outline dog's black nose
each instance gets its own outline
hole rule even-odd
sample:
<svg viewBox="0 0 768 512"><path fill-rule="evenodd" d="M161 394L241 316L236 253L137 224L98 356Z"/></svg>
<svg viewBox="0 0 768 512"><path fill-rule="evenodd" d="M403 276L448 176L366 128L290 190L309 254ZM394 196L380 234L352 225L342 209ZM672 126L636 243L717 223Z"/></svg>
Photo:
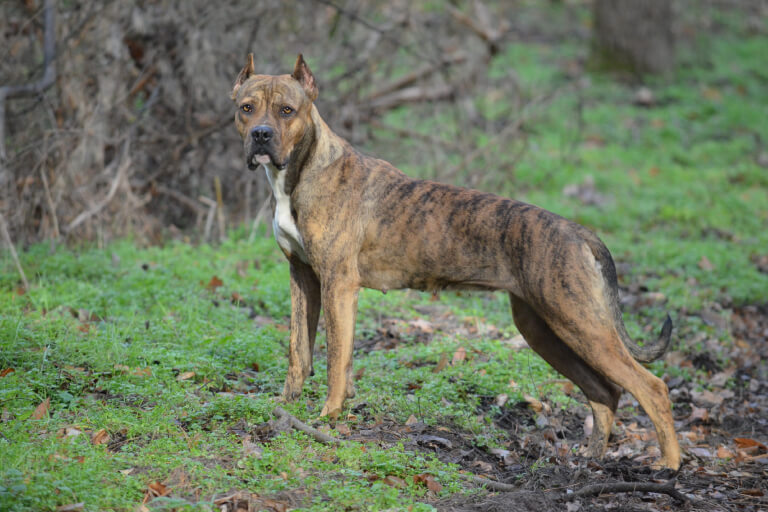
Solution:
<svg viewBox="0 0 768 512"><path fill-rule="evenodd" d="M273 128L265 125L260 125L255 127L251 130L251 134L254 142L261 143L265 143L271 140L274 134Z"/></svg>

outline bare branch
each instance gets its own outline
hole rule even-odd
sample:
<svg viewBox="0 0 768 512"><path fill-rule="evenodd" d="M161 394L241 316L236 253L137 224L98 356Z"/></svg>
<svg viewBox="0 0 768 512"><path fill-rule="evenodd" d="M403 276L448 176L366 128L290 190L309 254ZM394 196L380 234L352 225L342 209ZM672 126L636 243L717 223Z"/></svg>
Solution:
<svg viewBox="0 0 768 512"><path fill-rule="evenodd" d="M489 54L492 56L499 52L500 47L499 43L503 34L502 30L491 26L491 16L486 7L481 1L474 1L475 18L462 12L452 5L447 6L448 10L455 20L469 28L481 39L486 43Z"/></svg>
<svg viewBox="0 0 768 512"><path fill-rule="evenodd" d="M392 93L371 102L370 106L376 111L383 111L392 109L406 104L427 101L435 101L449 99L454 95L454 88L447 85L439 85L435 86L416 86L400 89Z"/></svg>
<svg viewBox="0 0 768 512"><path fill-rule="evenodd" d="M116 175L105 198L100 201L90 209L79 214L73 221L69 223L64 232L69 233L83 222L99 212L111 202L115 195L120 185L125 179L127 170L131 167L131 160L129 156L128 141L124 144L123 156L117 170Z"/></svg>
<svg viewBox="0 0 768 512"><path fill-rule="evenodd" d="M689 501L687 497L675 489L676 480L674 478L662 483L648 482L620 482L595 484L586 486L573 493L566 496L566 500L572 500L579 497L598 495L608 493L631 492L651 492L667 494L676 500L681 502L685 502Z"/></svg>
<svg viewBox="0 0 768 512"><path fill-rule="evenodd" d="M326 444L340 444L342 441L326 434L302 422L297 418L278 406L273 410L273 414L288 421L292 427L309 435L319 442Z"/></svg>
<svg viewBox="0 0 768 512"><path fill-rule="evenodd" d="M40 94L54 83L56 78L55 57L55 0L46 0L43 8L44 14L44 39L43 43L44 61L44 69L42 78L36 82L20 85L8 85L0 87L0 162L5 162L7 158L5 143L5 103L6 99Z"/></svg>
<svg viewBox="0 0 768 512"><path fill-rule="evenodd" d="M365 102L370 102L388 94L393 93L397 91L413 84L419 80L433 73L442 67L462 62L466 60L466 55L462 53L457 53L445 57L439 62L429 63L383 86L368 94L362 101Z"/></svg>
<svg viewBox="0 0 768 512"><path fill-rule="evenodd" d="M488 479L471 474L460 473L461 478L465 480L485 487L491 490L503 492L513 492L519 489L513 485Z"/></svg>

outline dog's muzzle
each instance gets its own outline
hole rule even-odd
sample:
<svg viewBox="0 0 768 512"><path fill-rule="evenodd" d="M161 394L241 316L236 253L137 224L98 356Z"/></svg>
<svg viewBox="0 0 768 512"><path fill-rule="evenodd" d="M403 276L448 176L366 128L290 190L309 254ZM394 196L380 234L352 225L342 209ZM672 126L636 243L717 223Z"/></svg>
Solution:
<svg viewBox="0 0 768 512"><path fill-rule="evenodd" d="M249 169L254 170L260 165L265 165L271 162L279 169L285 168L285 162L278 162L274 151L273 142L275 134L273 129L266 125L258 125L251 129L251 135L249 147L247 154L247 162Z"/></svg>

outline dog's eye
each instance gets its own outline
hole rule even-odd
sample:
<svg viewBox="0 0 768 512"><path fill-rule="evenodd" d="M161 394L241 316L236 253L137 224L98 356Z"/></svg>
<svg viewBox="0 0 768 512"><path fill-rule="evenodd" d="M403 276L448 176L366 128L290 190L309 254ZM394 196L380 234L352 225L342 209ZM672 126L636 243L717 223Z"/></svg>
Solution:
<svg viewBox="0 0 768 512"><path fill-rule="evenodd" d="M241 106L241 110L246 113L250 113L254 110L253 109L252 105L248 104L244 104Z"/></svg>
<svg viewBox="0 0 768 512"><path fill-rule="evenodd" d="M293 113L294 109L289 106L283 106L281 109L281 113L283 116L287 116Z"/></svg>

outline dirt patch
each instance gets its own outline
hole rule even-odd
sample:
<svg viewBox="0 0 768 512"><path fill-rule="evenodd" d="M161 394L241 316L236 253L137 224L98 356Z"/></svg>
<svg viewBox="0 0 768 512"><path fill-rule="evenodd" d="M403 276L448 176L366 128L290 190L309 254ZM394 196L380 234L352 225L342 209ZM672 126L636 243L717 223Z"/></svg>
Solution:
<svg viewBox="0 0 768 512"><path fill-rule="evenodd" d="M668 471L656 472L650 465L659 455L653 426L630 395L623 396L605 461L581 458L577 453L584 440L585 422L591 412L583 402L567 409L553 407L536 413L528 403L508 404L500 408L490 407L492 398L482 400L479 413L491 415L495 424L510 434L503 447L492 449L481 445L474 435L451 426L429 426L418 422L407 425L386 421L366 425L352 432L348 438L385 445L401 441L408 449L435 453L440 460L458 465L466 472L515 486L516 491L454 497L432 503L440 510L525 511L558 510L666 510L759 511L768 507L765 488L768 474L768 371L764 362L768 356L768 306L746 306L729 309L721 306L698 315L717 332L729 327L733 342L723 342L713 338L684 341L682 349L670 354L670 364L693 369L704 379L666 376L675 409L676 427L684 454L684 467L675 475ZM675 476L677 490L690 500L684 504L664 493L620 493L569 499L570 494L590 484L622 482L661 482ZM413 325L405 338L390 326L382 329L374 342L362 350L390 349L386 340L429 342L414 335ZM628 306L663 301L663 297L649 297L647 291L638 290ZM364 403L355 411L366 423Z"/></svg>

